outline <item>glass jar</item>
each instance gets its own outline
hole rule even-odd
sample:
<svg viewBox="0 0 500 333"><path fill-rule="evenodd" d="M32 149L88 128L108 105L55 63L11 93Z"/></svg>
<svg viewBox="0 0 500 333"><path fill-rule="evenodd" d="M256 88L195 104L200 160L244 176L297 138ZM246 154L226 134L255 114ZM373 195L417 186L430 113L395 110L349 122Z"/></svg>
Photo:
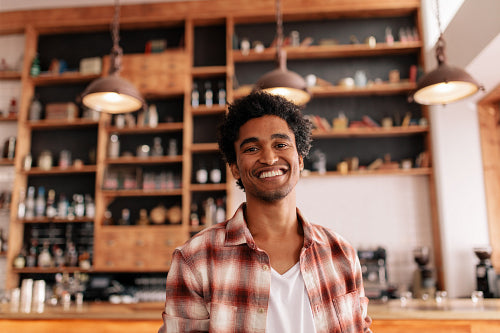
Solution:
<svg viewBox="0 0 500 333"><path fill-rule="evenodd" d="M43 170L49 170L52 168L53 164L53 157L51 152L47 150L45 150L41 152L38 159L38 167Z"/></svg>

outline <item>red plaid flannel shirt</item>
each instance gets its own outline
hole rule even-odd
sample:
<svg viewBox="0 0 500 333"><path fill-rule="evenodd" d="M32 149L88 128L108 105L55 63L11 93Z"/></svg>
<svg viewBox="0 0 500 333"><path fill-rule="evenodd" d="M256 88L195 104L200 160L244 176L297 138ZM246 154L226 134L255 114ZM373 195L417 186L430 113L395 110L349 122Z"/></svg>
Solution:
<svg viewBox="0 0 500 333"><path fill-rule="evenodd" d="M245 222L242 205L231 219L200 232L184 245L175 250L170 271L167 277L165 309L162 316L164 323L158 332L215 332L219 333L234 332L265 332L271 279L270 262L268 255L257 247ZM308 223L297 208L298 217L303 226L304 234L304 244L300 254L300 267L310 302L317 333L346 332L371 332L369 328L371 320L367 313L368 299L365 297L359 261L355 251L343 238L324 227Z"/></svg>

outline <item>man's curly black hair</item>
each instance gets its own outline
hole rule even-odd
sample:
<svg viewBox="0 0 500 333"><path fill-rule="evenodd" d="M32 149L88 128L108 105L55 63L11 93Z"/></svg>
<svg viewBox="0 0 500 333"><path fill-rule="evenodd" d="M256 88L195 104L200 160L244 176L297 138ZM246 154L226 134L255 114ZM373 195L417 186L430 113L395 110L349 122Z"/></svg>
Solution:
<svg viewBox="0 0 500 333"><path fill-rule="evenodd" d="M312 126L309 120L304 117L299 106L289 101L282 97L262 92L254 92L246 96L237 100L227 108L229 111L218 128L218 141L219 149L225 160L229 165L236 163L236 153L234 145L239 136L239 128L251 119L269 115L277 116L286 121L289 127L295 136L296 147L299 155L305 158L308 154L311 147L311 130ZM243 185L239 179L236 183L243 189Z"/></svg>

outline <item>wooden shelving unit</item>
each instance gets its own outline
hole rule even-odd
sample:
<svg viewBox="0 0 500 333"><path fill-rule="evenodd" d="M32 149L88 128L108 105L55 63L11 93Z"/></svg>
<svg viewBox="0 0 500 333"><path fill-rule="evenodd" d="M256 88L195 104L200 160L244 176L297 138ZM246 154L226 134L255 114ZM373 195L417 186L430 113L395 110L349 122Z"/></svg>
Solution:
<svg viewBox="0 0 500 333"><path fill-rule="evenodd" d="M190 207L193 202L211 196L225 196L230 203L233 180L227 170L222 170L223 178L219 184L195 184L193 180L198 160L219 158L216 138L195 140L198 134L215 134L215 123L226 111L226 107L216 104L216 88L213 83L224 82L229 103L247 94L254 88L243 83L239 89L233 89L241 77L239 66L257 66L252 74L262 72L275 58L276 49L268 46L261 54L251 50L247 56L233 46L233 40L240 25L273 25L275 7L270 1L232 2L214 0L210 2L188 2L133 5L125 7L120 18L123 31L138 29L163 29L168 36L168 49L160 54L142 54L145 41L135 51L124 55L124 70L121 75L137 86L146 98L173 115L175 119L167 121L164 113L156 127L141 126L117 128L109 115L101 115L100 120L80 119L57 121L42 120L35 122L28 121L29 102L37 89L78 86L84 86L102 75L82 75L76 72L57 74L45 73L36 77L25 74L0 72L0 79L15 79L24 81L19 120L21 138L16 159L22 159L32 148L31 138L35 132L49 133L64 130L92 132L82 143L89 141L96 142L96 164L75 168L43 170L35 167L28 171L18 171L12 199L16 205L19 200L19 189L27 186L31 179L56 178L60 176L95 177L85 183L95 189L96 217L94 223L95 257L104 256L93 266L92 271L145 271L144 262L129 261L119 266L116 260L122 247L107 247L107 241L120 236L126 251L151 254L134 248L124 240L135 237L137 231L154 242L164 233L155 236L156 228L165 228L164 232L179 232L176 244L184 242L191 232L200 231L204 226L189 226ZM348 4L332 0L312 0L308 6L297 0L286 0L283 5L285 21L315 23L320 31L323 20L359 19L409 17L421 35L420 1L402 0L396 3L392 0L354 0ZM38 41L45 35L74 35L75 42L84 34L107 32L112 10L111 6L90 8L85 17L69 9L48 10L44 19L36 17L20 21L25 30L26 40L25 60L23 73L28 73L31 60L39 50ZM285 47L288 60L310 64L348 60L367 61L406 56L401 65L402 73L412 60L417 65L423 65L423 41L388 44L380 41L373 47L362 44L312 45L305 47ZM169 226L128 227L103 226L104 212L112 205L143 204L158 198L170 206L180 204L182 211L182 224L173 229ZM344 88L331 78L330 83L309 88L314 100L330 100L356 98L393 98L398 100L394 107L388 102L387 113L395 112L415 86L405 73L399 82L390 84L386 78L381 82L364 87ZM181 187L170 190L105 190L103 184L105 174L111 168L169 169L181 174ZM425 148L429 147L430 128L426 126L393 127L389 128L351 128L343 130L322 131L314 130L313 135L314 140L404 140L408 138L423 138ZM178 142L178 155L146 158L132 157L109 158L107 154L109 136L115 133L124 138L127 150L134 151L135 145L159 135L164 138L175 137ZM346 176L330 169L323 175L312 171L307 177L410 176L423 176L432 181L432 165L428 168L421 168L348 172ZM191 107L191 89L194 81L211 81L214 92L214 103L211 108L201 104L198 108ZM27 222L19 223L12 215L8 259L12 261L23 245L23 227ZM38 273L37 269L9 270L8 279L14 286L20 273ZM195 52L202 52L211 63L198 63ZM99 56L103 57L103 73L106 73L108 47ZM150 271L164 271L169 264L165 262L154 267ZM197 37L200 32L203 37L204 31L211 31L209 38ZM316 73L320 78L323 73L322 68L316 68ZM440 254L436 253L435 262L440 265ZM65 17L64 22L49 18ZM106 251L117 255L108 258ZM427 117L424 109L421 116ZM7 29L0 23L0 29ZM64 48L71 41L65 41ZM57 99L52 92L51 99Z"/></svg>

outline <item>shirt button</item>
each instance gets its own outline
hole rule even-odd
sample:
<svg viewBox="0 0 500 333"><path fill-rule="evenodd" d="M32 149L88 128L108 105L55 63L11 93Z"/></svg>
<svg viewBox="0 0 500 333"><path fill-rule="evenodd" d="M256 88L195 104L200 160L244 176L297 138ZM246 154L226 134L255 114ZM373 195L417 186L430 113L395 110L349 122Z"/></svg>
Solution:
<svg viewBox="0 0 500 333"><path fill-rule="evenodd" d="M261 314L265 312L265 309L263 308L259 308L258 310L258 314L259 313Z"/></svg>
<svg viewBox="0 0 500 333"><path fill-rule="evenodd" d="M262 265L262 269L265 271L267 271L269 268L269 266L267 265Z"/></svg>

